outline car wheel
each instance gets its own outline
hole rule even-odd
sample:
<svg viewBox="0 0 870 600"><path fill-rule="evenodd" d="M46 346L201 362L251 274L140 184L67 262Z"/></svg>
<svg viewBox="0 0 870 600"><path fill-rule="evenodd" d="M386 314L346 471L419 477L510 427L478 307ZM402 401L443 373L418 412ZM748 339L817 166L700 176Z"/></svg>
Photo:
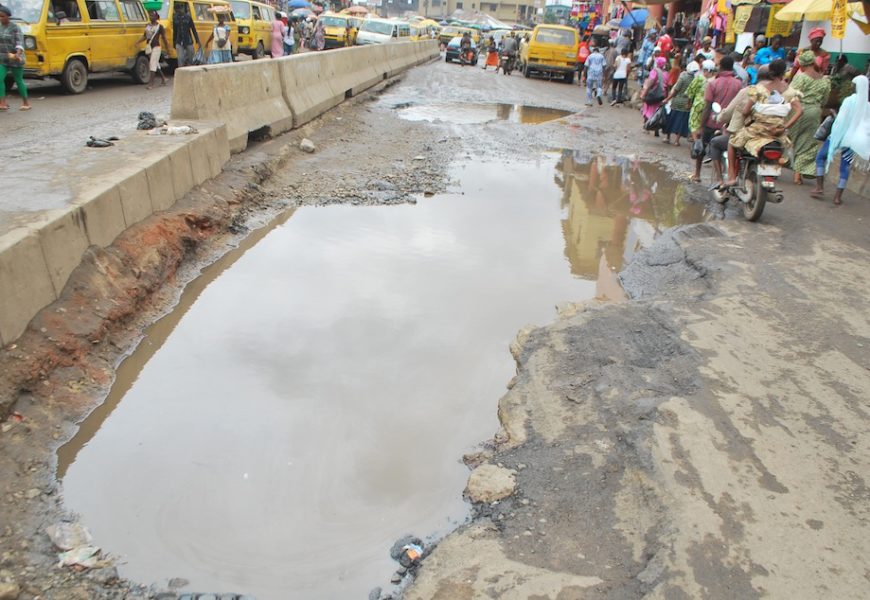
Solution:
<svg viewBox="0 0 870 600"><path fill-rule="evenodd" d="M452 61L449 55L445 55L445 62L449 63L452 62Z"/></svg>
<svg viewBox="0 0 870 600"><path fill-rule="evenodd" d="M530 78L531 74L531 72L528 66L524 66L522 72L525 78Z"/></svg>
<svg viewBox="0 0 870 600"><path fill-rule="evenodd" d="M262 42L258 42L258 44L254 52L253 56L254 60L263 58L265 55L265 49Z"/></svg>
<svg viewBox="0 0 870 600"><path fill-rule="evenodd" d="M142 84L148 83L150 76L150 62L148 57L143 54L139 54L135 60L131 74L135 83Z"/></svg>
<svg viewBox="0 0 870 600"><path fill-rule="evenodd" d="M74 58L68 61L61 75L61 82L62 86L67 93L74 94L79 94L86 90L88 79L88 73L87 68L82 60Z"/></svg>

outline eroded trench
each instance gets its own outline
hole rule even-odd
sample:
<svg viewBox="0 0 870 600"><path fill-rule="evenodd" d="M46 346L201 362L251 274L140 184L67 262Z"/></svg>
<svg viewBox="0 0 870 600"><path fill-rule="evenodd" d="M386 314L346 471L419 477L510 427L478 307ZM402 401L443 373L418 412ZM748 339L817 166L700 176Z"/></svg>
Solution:
<svg viewBox="0 0 870 600"><path fill-rule="evenodd" d="M616 272L664 228L702 220L702 206L688 201L685 189L660 168L630 158L592 158L567 150L542 153L535 161L495 162L470 161L451 167L453 186L446 194L418 198L416 205L306 207L284 213L188 286L176 310L150 327L138 349L121 364L109 399L83 423L77 436L58 452L66 506L78 513L103 548L121 558L120 573L137 581L166 583L170 578L185 578L191 590L248 593L260 599L364 597L373 586L385 584L395 567L387 553L392 542L406 532L437 539L470 516L461 495L468 471L458 458L497 431L496 405L515 369L507 348L521 326L551 322L556 303L599 297L621 300ZM555 115L495 107L497 119L541 119ZM493 107L477 108L467 118L490 120ZM404 117L426 119L431 108Z"/></svg>

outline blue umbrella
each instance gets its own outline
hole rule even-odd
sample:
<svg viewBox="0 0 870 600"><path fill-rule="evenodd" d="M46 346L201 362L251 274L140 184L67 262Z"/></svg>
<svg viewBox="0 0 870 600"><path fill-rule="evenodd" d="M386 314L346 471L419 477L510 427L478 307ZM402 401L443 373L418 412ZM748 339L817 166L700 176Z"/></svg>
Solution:
<svg viewBox="0 0 870 600"><path fill-rule="evenodd" d="M649 12L648 9L633 9L632 11L624 16L620 22L620 27L626 29L638 26L643 27L648 17Z"/></svg>
<svg viewBox="0 0 870 600"><path fill-rule="evenodd" d="M310 3L306 0L290 0L287 5L289 9L306 8L310 8Z"/></svg>

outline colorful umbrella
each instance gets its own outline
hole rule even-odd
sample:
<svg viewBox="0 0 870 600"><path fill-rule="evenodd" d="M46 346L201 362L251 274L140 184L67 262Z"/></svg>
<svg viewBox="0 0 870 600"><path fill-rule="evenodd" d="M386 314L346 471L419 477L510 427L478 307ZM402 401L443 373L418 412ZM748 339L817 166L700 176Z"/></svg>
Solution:
<svg viewBox="0 0 870 600"><path fill-rule="evenodd" d="M812 21L826 21L831 19L833 8L833 0L794 0L776 13L775 18L779 20L794 22L804 19ZM847 4L847 12L853 17L859 15L864 15L864 10L861 2L851 2Z"/></svg>
<svg viewBox="0 0 870 600"><path fill-rule="evenodd" d="M649 13L648 9L634 9L623 17L619 24L621 28L627 29L636 26L643 26L648 18Z"/></svg>
<svg viewBox="0 0 870 600"><path fill-rule="evenodd" d="M310 3L306 0L290 0L287 6L291 9L306 8L310 8Z"/></svg>

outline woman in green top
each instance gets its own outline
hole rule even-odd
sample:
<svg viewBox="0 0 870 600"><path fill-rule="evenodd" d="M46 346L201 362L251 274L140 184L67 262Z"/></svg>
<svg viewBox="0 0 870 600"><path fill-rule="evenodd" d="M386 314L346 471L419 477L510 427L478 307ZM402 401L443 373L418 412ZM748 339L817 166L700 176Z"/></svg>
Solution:
<svg viewBox="0 0 870 600"><path fill-rule="evenodd" d="M713 76L715 69L715 62L704 60L704 66L701 70L691 81L686 91L687 98L691 101L691 105L689 121L689 130L694 140L701 134L703 110L705 106L704 96L708 79Z"/></svg>
<svg viewBox="0 0 870 600"><path fill-rule="evenodd" d="M690 84L699 70L697 62L691 62L679 76L677 81L672 88L665 102L670 102L670 109L664 129L665 137L664 143L670 143L671 134L676 135L674 146L680 146L680 137L689 137L689 122L691 103L687 93Z"/></svg>
<svg viewBox="0 0 870 600"><path fill-rule="evenodd" d="M9 109L6 98L6 81L7 75L11 75L17 85L22 101L20 110L25 111L30 110L31 106L28 100L28 94L23 78L25 54L24 49L24 41L22 32L18 25L10 20L11 11L8 7L0 5L0 111L5 111Z"/></svg>
<svg viewBox="0 0 870 600"><path fill-rule="evenodd" d="M815 55L810 51L804 51L798 58L800 71L793 79L790 87L802 94L801 101L803 113L790 129L788 133L794 148L794 158L792 163L795 184L802 184L802 175L815 176L815 159L820 143L814 138L814 134L821 122L822 106L826 105L831 89L830 79L820 73L815 61Z"/></svg>

